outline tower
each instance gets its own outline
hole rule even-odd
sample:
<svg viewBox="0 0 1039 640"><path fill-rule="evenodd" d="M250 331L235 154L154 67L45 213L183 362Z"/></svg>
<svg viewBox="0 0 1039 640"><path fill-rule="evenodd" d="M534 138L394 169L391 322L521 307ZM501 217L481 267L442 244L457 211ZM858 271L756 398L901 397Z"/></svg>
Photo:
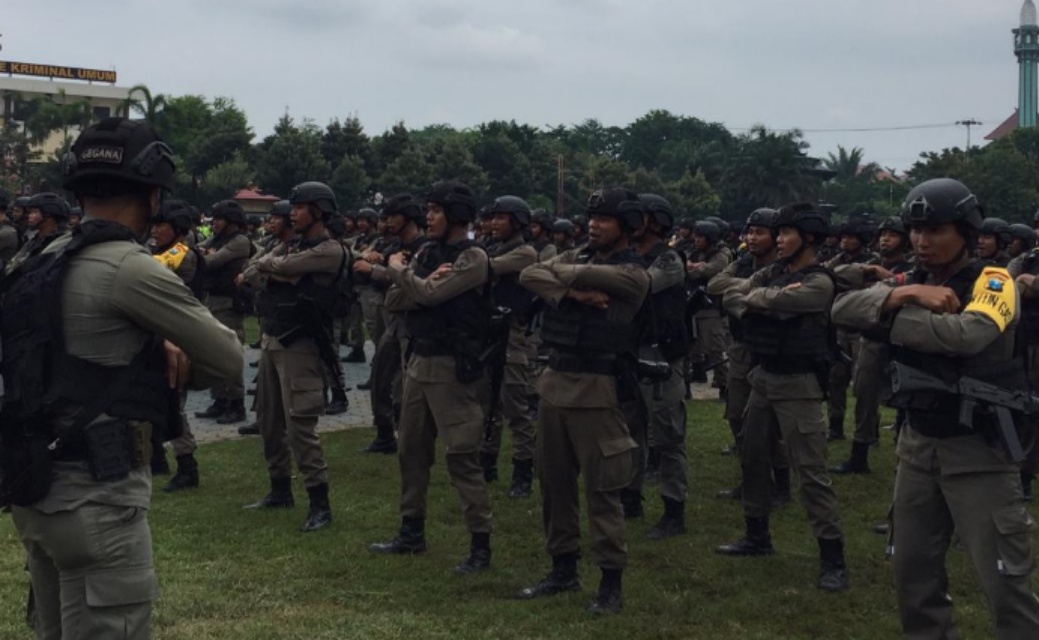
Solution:
<svg viewBox="0 0 1039 640"><path fill-rule="evenodd" d="M1037 126L1037 112L1039 112L1039 79L1037 79L1037 66L1039 66L1039 21L1037 21L1037 10L1033 0L1025 0L1021 13L1020 27L1013 30L1015 38L1015 52L1019 62L1019 95L1018 128L1033 128Z"/></svg>

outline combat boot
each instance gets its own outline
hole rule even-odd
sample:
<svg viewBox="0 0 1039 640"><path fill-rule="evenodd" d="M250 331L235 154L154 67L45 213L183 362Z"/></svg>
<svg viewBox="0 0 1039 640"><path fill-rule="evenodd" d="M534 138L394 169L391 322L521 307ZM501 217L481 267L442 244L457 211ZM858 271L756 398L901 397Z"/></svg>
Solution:
<svg viewBox="0 0 1039 640"><path fill-rule="evenodd" d="M733 543L724 544L716 548L715 552L723 555L744 557L773 555L775 551L771 541L768 518L757 518L745 517L746 533L745 537Z"/></svg>
<svg viewBox="0 0 1039 640"><path fill-rule="evenodd" d="M322 483L307 488L310 505L307 519L300 529L304 532L312 532L330 525L332 521L332 515L328 495L329 487L327 483Z"/></svg>
<svg viewBox="0 0 1039 640"><path fill-rule="evenodd" d="M861 443L856 441L852 443L851 455L848 460L840 464L830 468L831 472L839 475L854 474L866 474L870 473L868 461L869 449L870 445L867 443Z"/></svg>
<svg viewBox="0 0 1039 640"><path fill-rule="evenodd" d="M376 424L376 436L374 440L361 450L362 453L395 454L397 451L397 442L392 425Z"/></svg>
<svg viewBox="0 0 1039 640"><path fill-rule="evenodd" d="M332 389L332 400L326 407L326 414L331 415L338 415L347 412L349 408L349 402L344 390Z"/></svg>
<svg viewBox="0 0 1039 640"><path fill-rule="evenodd" d="M381 543L374 543L369 546L369 551L374 553L403 555L408 554L423 554L427 549L424 533L424 518L403 517L399 534L389 542Z"/></svg>
<svg viewBox="0 0 1039 640"><path fill-rule="evenodd" d="M271 491L263 498L259 501L245 506L244 508L251 509L290 508L294 506L294 500L291 488L291 478L270 478Z"/></svg>
<svg viewBox="0 0 1039 640"><path fill-rule="evenodd" d="M164 492L171 493L189 488L195 488L199 486L198 466L193 454L185 454L176 457L177 463L177 471L170 481L163 489Z"/></svg>
<svg viewBox="0 0 1039 640"><path fill-rule="evenodd" d="M820 572L818 588L825 591L836 592L847 590L850 586L849 578L844 556L843 538L831 539L818 538L820 553Z"/></svg>
<svg viewBox="0 0 1039 640"><path fill-rule="evenodd" d="M643 498L641 491L629 489L622 489L620 492L620 498L623 508L625 520L641 519L644 515Z"/></svg>
<svg viewBox="0 0 1039 640"><path fill-rule="evenodd" d="M341 361L345 363L366 363L366 355L363 348L353 348L347 356L343 357Z"/></svg>
<svg viewBox="0 0 1039 640"><path fill-rule="evenodd" d="M257 422L253 422L246 425L239 427L237 431L238 431L239 435L260 435L260 430Z"/></svg>
<svg viewBox="0 0 1039 640"><path fill-rule="evenodd" d="M513 459L513 473L512 482L509 493L509 498L529 498L532 494L533 472L533 460L525 460Z"/></svg>
<svg viewBox="0 0 1039 640"><path fill-rule="evenodd" d="M523 589L515 595L519 599L527 600L547 596L553 596L563 592L576 591L581 589L577 570L578 554L574 552L552 556L552 569L547 576L535 585Z"/></svg>
<svg viewBox="0 0 1039 640"><path fill-rule="evenodd" d="M246 421L246 411L243 399L229 401L226 412L215 420L219 424L232 424Z"/></svg>
<svg viewBox="0 0 1039 640"><path fill-rule="evenodd" d="M454 567L453 572L457 575L466 575L489 569L491 557L490 537L490 533L471 533L470 554L460 563Z"/></svg>
<svg viewBox="0 0 1039 640"><path fill-rule="evenodd" d="M622 569L607 569L603 568L597 596L587 609L591 613L600 615L619 614L623 607L622 584Z"/></svg>
<svg viewBox="0 0 1039 640"><path fill-rule="evenodd" d="M664 513L661 519L649 532L647 537L651 540L661 540L686 533L684 513L684 502L678 501L663 496Z"/></svg>
<svg viewBox="0 0 1039 640"><path fill-rule="evenodd" d="M498 477L497 462L497 454L494 453L481 451L479 456L485 482L489 483L496 481Z"/></svg>
<svg viewBox="0 0 1039 640"><path fill-rule="evenodd" d="M829 427L827 439L829 441L837 441L845 439L844 428L844 421L843 416L839 417L830 417L829 423Z"/></svg>
<svg viewBox="0 0 1039 640"><path fill-rule="evenodd" d="M229 402L224 399L215 399L209 407L202 411L195 412L194 416L198 418L211 419L220 417L227 412Z"/></svg>
<svg viewBox="0 0 1039 640"><path fill-rule="evenodd" d="M791 478L789 466L784 468L773 468L774 483L771 504L771 508L774 510L781 508L791 501Z"/></svg>

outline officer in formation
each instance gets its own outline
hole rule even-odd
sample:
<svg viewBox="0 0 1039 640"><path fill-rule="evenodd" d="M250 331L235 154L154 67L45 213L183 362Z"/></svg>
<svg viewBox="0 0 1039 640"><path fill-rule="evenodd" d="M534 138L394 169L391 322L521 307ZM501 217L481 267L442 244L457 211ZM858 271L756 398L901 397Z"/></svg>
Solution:
<svg viewBox="0 0 1039 640"><path fill-rule="evenodd" d="M5 266L5 275L9 276L15 272L30 259L38 255L56 239L68 230L67 225L70 213L70 207L64 198L55 193L39 193L27 200L25 218L28 238L17 252Z"/></svg>
<svg viewBox="0 0 1039 640"><path fill-rule="evenodd" d="M725 361L726 339L726 330L722 313L716 300L712 301L706 294L706 288L709 281L724 270L732 260L732 254L722 241L722 231L716 223L708 221L700 221L695 223L692 235L691 253L686 255L687 285L691 290L699 290L704 302L696 312L695 316L697 339L691 343L690 364L690 380L694 382L706 382L708 369L713 367L715 384L724 399L728 372Z"/></svg>
<svg viewBox="0 0 1039 640"><path fill-rule="evenodd" d="M571 220L561 219L554 222L552 228L552 240L553 244L556 248L556 253L560 254L574 247L575 227Z"/></svg>
<svg viewBox="0 0 1039 640"><path fill-rule="evenodd" d="M992 217L984 219L977 235L977 247L975 251L977 258L988 264L1005 268L1008 264L1011 257L1007 251L1012 239L1010 225L1004 220Z"/></svg>
<svg viewBox="0 0 1039 640"><path fill-rule="evenodd" d="M1022 330L1019 335L1025 350L1025 367L1029 388L1033 391L1039 390L1039 282L1035 276L1039 276L1039 249L1033 232L1033 239L1025 252L1012 260L1008 267L1009 274L1015 279L1021 300L1021 324ZM1033 500L1032 486L1039 463L1039 429L1033 424L1028 429L1022 430L1023 442L1026 448L1027 458L1021 468L1021 476L1024 499L1029 502Z"/></svg>
<svg viewBox="0 0 1039 640"><path fill-rule="evenodd" d="M7 194L0 192L0 271L12 259L19 249L19 234L14 224L8 215L9 211L9 200Z"/></svg>
<svg viewBox="0 0 1039 640"><path fill-rule="evenodd" d="M531 243L537 253L538 258L538 262L544 262L556 256L558 251L552 240L553 227L554 221L553 216L545 210L537 210L532 213L531 223L528 229Z"/></svg>
<svg viewBox="0 0 1039 640"><path fill-rule="evenodd" d="M178 391L187 384L204 387L242 376L242 354L234 334L212 317L181 280L141 246L164 193L174 186L172 152L147 123L108 117L84 130L65 158L64 187L75 195L86 216L74 232L61 234L4 281L3 349L6 396L0 419L0 448L3 452L2 493L26 551L35 600L37 637L51 639L150 638L151 603L158 595L148 518L151 493L150 444L175 434L179 424ZM38 443L51 443L46 456Z"/></svg>
<svg viewBox="0 0 1039 640"><path fill-rule="evenodd" d="M1011 260L1016 258L1029 251L1036 246L1038 238L1034 230L1025 224L1016 223L1009 226L1009 233L1011 237L1011 242L1008 248L1008 253Z"/></svg>

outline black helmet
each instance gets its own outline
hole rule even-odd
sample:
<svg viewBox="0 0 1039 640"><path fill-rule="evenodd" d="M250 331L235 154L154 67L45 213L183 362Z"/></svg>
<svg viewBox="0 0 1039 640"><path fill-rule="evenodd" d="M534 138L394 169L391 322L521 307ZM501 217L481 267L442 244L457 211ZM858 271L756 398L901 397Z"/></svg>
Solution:
<svg viewBox="0 0 1039 640"><path fill-rule="evenodd" d="M473 221L476 215L476 207L475 196L471 188L463 183L456 181L440 181L432 185L425 196L426 202L438 205L442 207L449 221L456 223L469 223Z"/></svg>
<svg viewBox="0 0 1039 640"><path fill-rule="evenodd" d="M70 209L70 217L74 217L82 220L84 214L82 208L78 206L75 206Z"/></svg>
<svg viewBox="0 0 1039 640"><path fill-rule="evenodd" d="M81 133L65 156L63 188L79 193L90 180L101 177L114 178L169 190L173 189L176 166L173 161L173 153L148 122L117 117L109 117L89 126Z"/></svg>
<svg viewBox="0 0 1039 640"><path fill-rule="evenodd" d="M575 231L578 226L587 232L588 222L588 216L578 214L571 217L570 220L575 227Z"/></svg>
<svg viewBox="0 0 1039 640"><path fill-rule="evenodd" d="M1010 225L1009 230L1011 237L1021 240L1024 250L1029 250L1033 248L1037 245L1037 238L1035 230L1024 224L1017 223Z"/></svg>
<svg viewBox="0 0 1039 640"><path fill-rule="evenodd" d="M493 214L491 210L492 204L487 204L481 207L480 207L477 213L477 218L482 222L490 221L493 217Z"/></svg>
<svg viewBox="0 0 1039 640"><path fill-rule="evenodd" d="M240 226L245 226L245 213L243 208L237 201L231 200L224 200L216 203L211 207L211 217L214 219L222 218L229 224L236 224Z"/></svg>
<svg viewBox="0 0 1039 640"><path fill-rule="evenodd" d="M986 218L983 221L979 230L979 235L988 235L995 236L998 247L1006 247L1011 241L1012 237L1009 223L999 218Z"/></svg>
<svg viewBox="0 0 1039 640"><path fill-rule="evenodd" d="M68 220L70 216L71 210L66 200L57 194L53 193L40 193L31 197L27 206L31 208L39 209L41 213L44 217L50 217L59 220Z"/></svg>
<svg viewBox="0 0 1039 640"><path fill-rule="evenodd" d="M848 235L855 237L864 245L868 245L872 242L874 231L873 225L870 220L861 218L849 218L842 223L839 228L839 233L841 236Z"/></svg>
<svg viewBox="0 0 1039 640"><path fill-rule="evenodd" d="M170 225L178 236L183 236L191 229L193 221L190 206L186 203L180 200L166 200L161 206L158 215L151 221L155 224L166 223Z"/></svg>
<svg viewBox="0 0 1039 640"><path fill-rule="evenodd" d="M908 238L908 233L902 220L897 217L888 217L882 221L878 228L878 234L883 231L891 231L902 235Z"/></svg>
<svg viewBox="0 0 1039 640"><path fill-rule="evenodd" d="M288 218L291 214L293 206L288 200L280 200L273 203L268 210L267 215L270 216L274 216Z"/></svg>
<svg viewBox="0 0 1039 640"><path fill-rule="evenodd" d="M710 244L716 244L721 240L722 234L721 230L717 224L711 221L706 220L696 221L693 231L694 235L700 236L706 238Z"/></svg>
<svg viewBox="0 0 1039 640"><path fill-rule="evenodd" d="M743 232L746 233L747 229L752 226L758 226L767 228L771 230L773 227L777 213L776 210L768 208L759 208L752 212L748 217L743 228Z"/></svg>
<svg viewBox="0 0 1039 640"><path fill-rule="evenodd" d="M551 231L554 221L553 215L544 209L536 209L531 214L531 223L539 224L544 231Z"/></svg>
<svg viewBox="0 0 1039 640"><path fill-rule="evenodd" d="M526 201L519 197L506 195L496 198L492 204L487 207L491 215L502 213L511 215L518 227L523 228L529 226L531 219L531 211L529 206Z"/></svg>
<svg viewBox="0 0 1039 640"><path fill-rule="evenodd" d="M984 217L984 211L974 194L961 182L948 178L939 178L926 181L913 189L908 195L902 206L902 218L907 227L927 225L939 225L949 223L962 223L976 230L981 228Z"/></svg>
<svg viewBox="0 0 1039 640"><path fill-rule="evenodd" d="M366 207L359 210L357 214L357 219L365 219L369 221L373 225L378 222L379 215L374 209L369 207Z"/></svg>
<svg viewBox="0 0 1039 640"><path fill-rule="evenodd" d="M620 188L599 189L591 195L587 203L586 212L589 216L606 216L616 218L623 230L632 233L636 231L641 227L643 222L642 217L643 206L638 195L628 189Z"/></svg>
<svg viewBox="0 0 1039 640"><path fill-rule="evenodd" d="M695 229L696 219L687 217L682 219L678 223L678 227L681 229L686 229L691 231Z"/></svg>
<svg viewBox="0 0 1039 640"><path fill-rule="evenodd" d="M782 227L792 227L798 230L800 234L812 234L816 244L822 244L825 240L830 231L830 222L826 215L819 211L811 203L799 203L785 206L778 211L775 221L774 234Z"/></svg>
<svg viewBox="0 0 1039 640"><path fill-rule="evenodd" d="M15 199L12 206L16 208L27 208L32 197L26 196L22 196Z"/></svg>
<svg viewBox="0 0 1039 640"><path fill-rule="evenodd" d="M574 238L576 230L572 222L566 219L559 219L554 222L551 229L553 233L564 233L567 237Z"/></svg>
<svg viewBox="0 0 1039 640"><path fill-rule="evenodd" d="M397 214L403 215L409 220L420 226L425 226L425 213L422 201L410 194L401 194L390 197L384 204L383 212L389 216Z"/></svg>
<svg viewBox="0 0 1039 640"><path fill-rule="evenodd" d="M671 230L674 225L674 217L672 208L670 204L664 197L654 194L647 194L638 195L645 213L649 214L652 221L662 226L665 234Z"/></svg>
<svg viewBox="0 0 1039 640"><path fill-rule="evenodd" d="M728 222L721 218L714 216L704 218L705 221L715 224L718 228L720 233L720 237L723 238L727 237L731 231L731 227Z"/></svg>
<svg viewBox="0 0 1039 640"><path fill-rule="evenodd" d="M337 202L334 192L324 183L312 181L302 183L294 187L290 194L288 199L291 204L313 204L326 216L337 212Z"/></svg>
<svg viewBox="0 0 1039 640"><path fill-rule="evenodd" d="M326 216L325 226L331 237L338 239L346 235L346 230L345 217L337 213Z"/></svg>

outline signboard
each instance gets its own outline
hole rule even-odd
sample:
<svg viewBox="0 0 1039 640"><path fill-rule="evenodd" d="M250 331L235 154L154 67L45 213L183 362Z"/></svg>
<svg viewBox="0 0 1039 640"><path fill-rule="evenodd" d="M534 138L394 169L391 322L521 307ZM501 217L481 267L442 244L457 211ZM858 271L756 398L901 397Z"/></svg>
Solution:
<svg viewBox="0 0 1039 640"><path fill-rule="evenodd" d="M52 78L89 81L109 83L116 83L117 75L115 71L80 68L42 64L0 60L0 74L10 74Z"/></svg>

